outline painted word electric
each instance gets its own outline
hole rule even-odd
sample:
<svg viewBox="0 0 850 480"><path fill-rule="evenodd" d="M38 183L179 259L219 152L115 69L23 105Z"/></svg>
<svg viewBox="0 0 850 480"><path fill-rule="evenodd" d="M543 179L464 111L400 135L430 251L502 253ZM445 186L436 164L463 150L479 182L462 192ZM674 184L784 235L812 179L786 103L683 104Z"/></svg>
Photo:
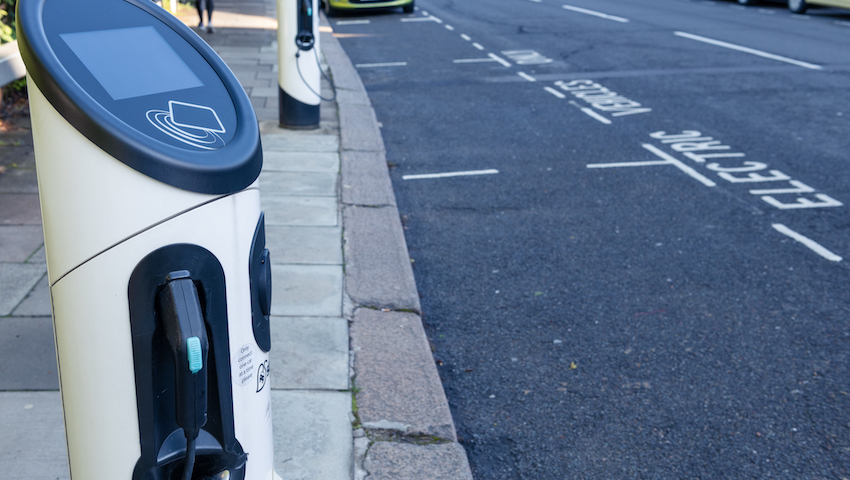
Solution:
<svg viewBox="0 0 850 480"><path fill-rule="evenodd" d="M771 188L756 188L748 190L750 194L760 196L762 200L781 210L832 207L842 206L842 203L823 193L815 193L816 189L792 178L779 170L772 169L765 163L753 161L744 161L745 153L731 151L731 146L723 145L720 141L707 136L703 136L701 132L693 130L686 130L679 134L668 134L663 131L651 133L650 137L668 145L672 150L705 167L709 171L715 172L717 176L730 183L751 185L759 183L769 184ZM800 196L803 194L810 194L810 196Z"/></svg>

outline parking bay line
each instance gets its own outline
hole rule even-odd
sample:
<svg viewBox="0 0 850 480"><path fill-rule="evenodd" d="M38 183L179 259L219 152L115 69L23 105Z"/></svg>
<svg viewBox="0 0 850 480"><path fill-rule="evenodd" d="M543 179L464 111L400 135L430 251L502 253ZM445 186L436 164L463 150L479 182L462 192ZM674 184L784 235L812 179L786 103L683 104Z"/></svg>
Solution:
<svg viewBox="0 0 850 480"><path fill-rule="evenodd" d="M511 67L511 64L505 60L496 55L492 53L488 53L488 56L501 64L505 67Z"/></svg>
<svg viewBox="0 0 850 480"><path fill-rule="evenodd" d="M821 70L821 66L773 54L750 48L704 37L687 33L686 32L676 31L674 34L681 37L730 49L759 56L762 57L787 63L810 69Z"/></svg>
<svg viewBox="0 0 850 480"><path fill-rule="evenodd" d="M488 57L489 58L481 58L461 59L457 59L453 60L453 63L459 64L466 63L480 63L489 62L493 62L497 61L493 59Z"/></svg>
<svg viewBox="0 0 850 480"><path fill-rule="evenodd" d="M782 224L772 224L773 228L779 232L789 237L802 244L824 258L834 262L839 262L844 259L830 251L816 242L794 231Z"/></svg>
<svg viewBox="0 0 850 480"><path fill-rule="evenodd" d="M612 124L612 121L606 117L598 113L591 108L581 106L576 102L572 100L569 103L579 109L584 113L604 124L608 125Z"/></svg>
<svg viewBox="0 0 850 480"><path fill-rule="evenodd" d="M344 20L338 21L334 24L337 26L352 25L359 25L370 24L370 20L366 19L362 19L364 20Z"/></svg>
<svg viewBox="0 0 850 480"><path fill-rule="evenodd" d="M442 178L462 176L470 176L494 174L498 174L500 172L495 169L485 169L487 170L466 171L452 172L429 174L424 174L406 175L402 176L402 180L430 179L437 178Z"/></svg>
<svg viewBox="0 0 850 480"><path fill-rule="evenodd" d="M427 16L425 17L424 17L401 18L401 22L424 22L429 21L438 23L442 23L442 20L441 20L436 17L431 16Z"/></svg>
<svg viewBox="0 0 850 480"><path fill-rule="evenodd" d="M354 66L357 68L376 68L385 67L406 66L408 62L389 62L387 63L379 63L357 64Z"/></svg>
<svg viewBox="0 0 850 480"><path fill-rule="evenodd" d="M573 6L569 5L562 5L563 8L569 10L576 12L594 16L622 23L627 23L630 21L628 19L621 17L610 15L595 11Z"/></svg>
<svg viewBox="0 0 850 480"><path fill-rule="evenodd" d="M702 175L692 168L675 158L660 150L656 147L650 144L642 144L642 147L654 154L662 159L661 161L633 162L606 163L596 164L588 164L586 168L608 168L631 167L662 165L672 165L706 186L711 187L715 187L716 183Z"/></svg>

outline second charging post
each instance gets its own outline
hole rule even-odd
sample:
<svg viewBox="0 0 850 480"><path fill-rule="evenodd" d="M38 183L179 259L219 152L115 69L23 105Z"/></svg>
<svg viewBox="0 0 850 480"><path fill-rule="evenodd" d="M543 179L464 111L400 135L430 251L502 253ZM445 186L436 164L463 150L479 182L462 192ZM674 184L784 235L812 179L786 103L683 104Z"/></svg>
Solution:
<svg viewBox="0 0 850 480"><path fill-rule="evenodd" d="M321 72L319 62L320 43L319 38L318 0L277 0L278 36L279 123L283 128L314 129L319 127L320 118L321 86Z"/></svg>

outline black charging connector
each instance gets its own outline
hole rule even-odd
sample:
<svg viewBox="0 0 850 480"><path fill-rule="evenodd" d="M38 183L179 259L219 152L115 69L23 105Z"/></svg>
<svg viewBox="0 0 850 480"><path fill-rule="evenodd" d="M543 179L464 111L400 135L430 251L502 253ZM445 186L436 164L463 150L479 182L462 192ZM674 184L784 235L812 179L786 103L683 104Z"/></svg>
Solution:
<svg viewBox="0 0 850 480"><path fill-rule="evenodd" d="M158 305L161 319L174 361L175 377L176 423L183 429L187 442L183 480L190 480L195 461L195 442L201 429L207 422L208 387L207 364L209 348L207 333L197 289L187 270L173 271L166 278L166 283L158 296Z"/></svg>
<svg viewBox="0 0 850 480"><path fill-rule="evenodd" d="M298 16L298 32L296 35L295 43L299 50L303 51L307 51L313 48L315 44L315 36L313 30L313 12L311 0L300 0L300 4Z"/></svg>

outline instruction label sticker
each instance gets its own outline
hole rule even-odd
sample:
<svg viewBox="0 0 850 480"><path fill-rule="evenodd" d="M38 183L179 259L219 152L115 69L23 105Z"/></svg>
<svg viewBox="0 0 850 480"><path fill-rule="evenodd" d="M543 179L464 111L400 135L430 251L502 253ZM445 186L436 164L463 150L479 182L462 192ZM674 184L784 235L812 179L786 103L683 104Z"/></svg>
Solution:
<svg viewBox="0 0 850 480"><path fill-rule="evenodd" d="M239 348L233 359L232 363L234 371L235 383L241 386L245 386L249 384L254 377L255 373L257 370L254 359L255 353L251 345L246 344Z"/></svg>

